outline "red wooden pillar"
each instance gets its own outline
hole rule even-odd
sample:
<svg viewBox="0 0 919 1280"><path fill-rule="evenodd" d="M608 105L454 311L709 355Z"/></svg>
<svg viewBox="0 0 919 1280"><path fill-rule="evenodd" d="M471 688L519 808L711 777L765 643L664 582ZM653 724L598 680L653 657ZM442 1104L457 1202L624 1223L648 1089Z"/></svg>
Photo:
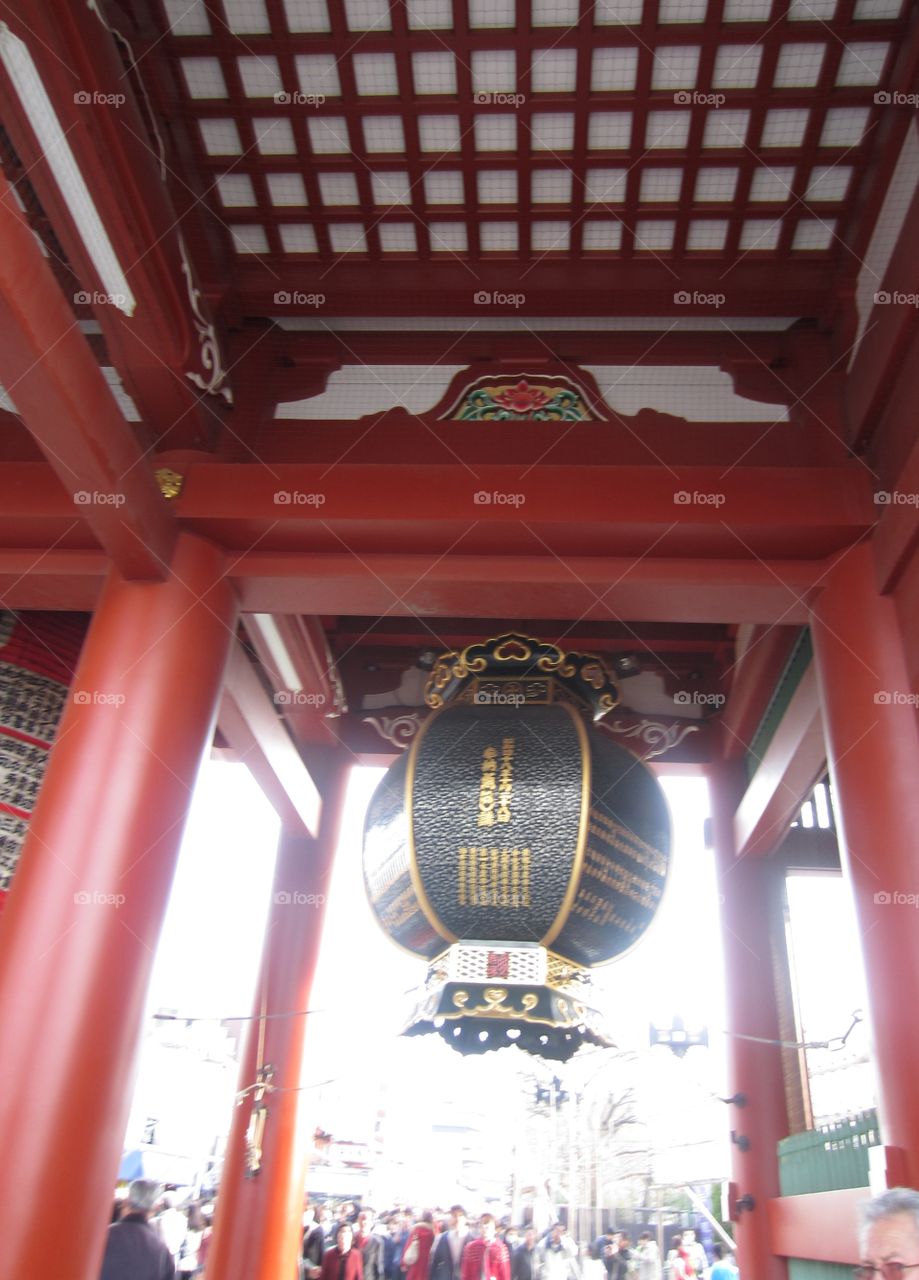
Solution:
<svg viewBox="0 0 919 1280"><path fill-rule="evenodd" d="M351 757L335 759L321 787L322 806L318 836L314 839L282 833L254 1012L257 1019L250 1025L240 1078L240 1091L255 1083L259 1067L271 1064L271 1088L263 1097L268 1109L259 1172L246 1174L247 1134L254 1103L251 1091L234 1115L215 1214L215 1233L207 1265L208 1280L294 1280L301 1233L304 1182L311 1143L303 1121L308 1111L308 1095L297 1091L300 1087L307 1017L287 1015L308 1009L318 953L332 864L339 837L341 813Z"/></svg>
<svg viewBox="0 0 919 1280"><path fill-rule="evenodd" d="M781 1040L773 973L772 948L767 895L771 890L770 868L762 857L735 857L734 815L746 782L742 761L714 763L710 768L713 835L721 901L721 925L724 960L728 1042L728 1091L745 1096L746 1105L729 1104L730 1129L750 1144L745 1151L735 1142L732 1146L733 1180L740 1196L753 1196L753 1207L742 1211L736 1225L737 1263L744 1280L785 1280L786 1263L772 1254L766 1201L779 1195L777 1145L789 1132L780 1045L738 1038L749 1036L777 1042Z"/></svg>
<svg viewBox="0 0 919 1280"><path fill-rule="evenodd" d="M171 574L164 582L128 582L112 572L90 627L0 927L0 1145L5 1169L0 1215L4 1275L43 1280L97 1280L129 1106L147 986L197 769L210 738L237 610L219 550L195 536L180 536Z"/></svg>
<svg viewBox="0 0 919 1280"><path fill-rule="evenodd" d="M892 600L877 593L870 547L864 544L846 553L835 566L815 607L812 626L843 868L852 889L866 971L881 1131L885 1145L901 1151L888 1176L919 1188L919 1098L915 1086L919 1067L919 1024L911 1013L919 1004L919 864L916 851L919 828L919 732L897 616Z"/></svg>

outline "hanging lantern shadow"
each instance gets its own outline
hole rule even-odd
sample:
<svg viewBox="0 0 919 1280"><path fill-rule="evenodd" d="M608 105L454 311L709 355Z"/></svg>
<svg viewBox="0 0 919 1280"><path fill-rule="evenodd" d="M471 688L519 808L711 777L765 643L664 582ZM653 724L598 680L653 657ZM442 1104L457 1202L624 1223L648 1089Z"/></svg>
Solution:
<svg viewBox="0 0 919 1280"><path fill-rule="evenodd" d="M364 874L369 900L380 925L399 946L429 961L426 983L416 996L405 1034L437 1033L461 1053L478 1053L514 1044L530 1053L565 1061L584 1043L611 1047L613 1038L593 1004L590 969L624 955L640 939L657 909L669 869L670 817L659 783L641 760L592 726L619 702L615 686L602 660L512 633L437 658L424 694L432 712L406 754L391 767L371 798L365 829Z"/></svg>

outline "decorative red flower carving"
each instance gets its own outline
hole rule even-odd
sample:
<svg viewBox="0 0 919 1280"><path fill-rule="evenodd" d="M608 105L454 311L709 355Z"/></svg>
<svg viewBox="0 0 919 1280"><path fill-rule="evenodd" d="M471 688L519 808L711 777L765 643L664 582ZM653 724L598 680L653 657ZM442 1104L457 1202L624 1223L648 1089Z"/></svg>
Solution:
<svg viewBox="0 0 919 1280"><path fill-rule="evenodd" d="M493 397L496 403L515 413L527 413L543 407L550 402L551 397L541 390L537 388L530 387L526 381L522 379L515 387L506 389Z"/></svg>

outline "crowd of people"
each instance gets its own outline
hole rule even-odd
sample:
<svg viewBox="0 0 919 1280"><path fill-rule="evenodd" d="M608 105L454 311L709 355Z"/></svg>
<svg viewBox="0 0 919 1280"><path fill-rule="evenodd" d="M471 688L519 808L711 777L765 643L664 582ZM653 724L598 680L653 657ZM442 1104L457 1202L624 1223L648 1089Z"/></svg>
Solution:
<svg viewBox="0 0 919 1280"><path fill-rule="evenodd" d="M212 1230L213 1204L194 1201L181 1208L174 1193L164 1192L160 1184L146 1180L136 1180L130 1184L125 1196L116 1198L99 1280L191 1280L204 1275Z"/></svg>
<svg viewBox="0 0 919 1280"><path fill-rule="evenodd" d="M518 1227L500 1222L488 1212L471 1223L463 1207L455 1204L448 1212L426 1210L417 1215L400 1208L377 1216L371 1209L346 1201L338 1206L306 1204L303 1214L301 1247L296 1280L738 1280L730 1255L723 1259L717 1246L713 1267L691 1230L674 1237L670 1251L662 1261L652 1232L642 1232L634 1243L627 1232L610 1228L590 1245L577 1245L561 1222L540 1233L531 1224ZM195 1201L179 1208L175 1196L150 1181L135 1181L115 1204L100 1280L205 1280L212 1229L212 1204Z"/></svg>
<svg viewBox="0 0 919 1280"><path fill-rule="evenodd" d="M346 1201L335 1214L329 1206L308 1206L304 1213L300 1280L698 1280L737 1280L738 1272L729 1253L716 1246L713 1266L692 1229L674 1237L669 1253L662 1261L656 1240L650 1231L642 1232L634 1243L627 1232L610 1228L591 1245L577 1245L561 1222L541 1234L532 1226L501 1225L491 1213L485 1213L472 1225L461 1205L454 1205L447 1215L427 1209L415 1218L409 1211L399 1210L377 1216Z"/></svg>
<svg viewBox="0 0 919 1280"><path fill-rule="evenodd" d="M297 1280L698 1280L739 1280L731 1254L716 1243L711 1262L691 1229L672 1236L667 1255L662 1261L651 1232L643 1232L633 1245L627 1232L608 1229L593 1245L578 1247L560 1222L540 1237L534 1227L501 1226L492 1214L483 1214L472 1229L462 1206L454 1205L447 1216L426 1210L417 1217L402 1209L378 1216L347 1201L335 1215L329 1206L305 1207ZM108 1234L100 1280L168 1280L205 1276L211 1227L208 1205L195 1202L181 1209L154 1182L136 1181L116 1204ZM855 1270L856 1280L897 1280L907 1269L919 1265L919 1191L896 1187L865 1203L862 1210L861 1263Z"/></svg>

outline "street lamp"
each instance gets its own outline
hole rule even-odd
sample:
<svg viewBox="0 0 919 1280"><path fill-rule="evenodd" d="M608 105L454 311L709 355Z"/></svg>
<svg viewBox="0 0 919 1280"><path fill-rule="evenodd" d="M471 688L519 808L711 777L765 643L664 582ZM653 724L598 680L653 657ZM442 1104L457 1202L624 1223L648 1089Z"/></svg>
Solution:
<svg viewBox="0 0 919 1280"><path fill-rule="evenodd" d="M544 1104L557 1110L569 1099L569 1093L562 1088L562 1082L559 1077L555 1076L550 1085L542 1085L537 1081L535 1091L535 1102L537 1106Z"/></svg>
<svg viewBox="0 0 919 1280"><path fill-rule="evenodd" d="M708 1047L708 1032L707 1027L703 1027L696 1031L687 1030L681 1017L677 1015L673 1017L672 1027L658 1028L651 1022L650 1027L650 1047L660 1044L668 1048L678 1057L682 1059L690 1048L695 1046Z"/></svg>

